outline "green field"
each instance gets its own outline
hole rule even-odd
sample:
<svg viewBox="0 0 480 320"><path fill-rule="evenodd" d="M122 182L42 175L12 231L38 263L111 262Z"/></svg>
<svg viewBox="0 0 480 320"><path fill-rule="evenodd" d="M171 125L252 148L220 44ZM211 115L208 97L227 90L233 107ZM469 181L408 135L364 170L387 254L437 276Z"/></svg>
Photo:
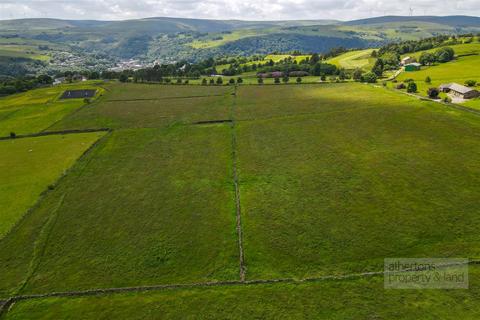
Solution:
<svg viewBox="0 0 480 320"><path fill-rule="evenodd" d="M187 284L193 286L146 293L115 293L100 296L34 299L16 302L5 319L44 318L223 318L424 319L476 318L479 313L478 266L470 266L470 290L384 290L382 276L309 281L303 279L383 270L385 257L457 257L475 259L480 257L479 213L480 155L480 119L478 115L410 97L376 86L355 83L251 86L184 86L111 83L105 86L105 95L98 101L64 117L50 128L56 130L110 127L114 130L78 161L54 189L0 243L0 300L14 295L136 286ZM269 284L241 284L239 274L239 231L241 229L246 281L289 279ZM219 282L216 287L200 287L209 282Z"/></svg>
<svg viewBox="0 0 480 320"><path fill-rule="evenodd" d="M401 256L460 256L477 257L480 253L475 227L480 221L476 213L480 209L472 202L471 193L479 181L480 169L477 159L480 154L479 137L479 125L476 118L455 116L431 103L416 102L402 96L395 96L381 89L347 84L320 88L316 86L299 86L287 91L277 87L259 88L242 88L239 95L239 118L259 120L241 122L238 131L242 203L244 208L245 250L247 254L249 275L254 278L311 277L334 273L370 271L381 269L384 257ZM336 95L347 90L362 92L362 101L355 95ZM454 226L457 219L472 222L468 225Z"/></svg>
<svg viewBox="0 0 480 320"><path fill-rule="evenodd" d="M0 136L6 136L13 132L17 134L29 134L38 132L46 129L85 104L84 99L74 99L60 100L59 98L65 90L72 89L97 89L96 99L103 94L104 89L93 82L89 84L87 83L64 85L33 90L22 93L0 98Z"/></svg>
<svg viewBox="0 0 480 320"><path fill-rule="evenodd" d="M43 61L50 61L51 57L38 51L38 49L34 46L26 45L22 45L2 44L0 41L0 56L20 58L25 58Z"/></svg>
<svg viewBox="0 0 480 320"><path fill-rule="evenodd" d="M480 313L478 302L480 298L480 280L479 267L470 267L470 290L384 290L383 285L383 277L378 277L363 279L297 284L284 284L192 289L169 290L155 293L123 294L95 297L73 298L51 298L17 303L6 319L90 319L94 318L109 319L142 319L160 317L164 319L329 319L333 320L354 319L423 319L428 320L445 319L475 319Z"/></svg>
<svg viewBox="0 0 480 320"><path fill-rule="evenodd" d="M128 85L117 85L110 87L111 93L100 103L88 106L69 116L51 128L55 130L92 128L149 128L178 123L189 123L201 121L227 119L232 99L233 88L226 86L213 86L209 87L193 86L166 86L135 84Z"/></svg>
<svg viewBox="0 0 480 320"><path fill-rule="evenodd" d="M406 79L414 79L417 85L419 94L426 96L428 88L437 87L442 84L455 82L464 85L466 80L475 80L480 82L480 44L466 44L450 46L454 49L457 56L454 60L450 62L437 64L433 66L423 67L420 71L412 72L402 72L397 78L398 81L403 81ZM477 109L480 109L480 97L463 103L463 105ZM431 79L431 84L427 84L425 80L428 75ZM421 53L417 53L411 56L419 57ZM476 89L480 90L480 87Z"/></svg>
<svg viewBox="0 0 480 320"><path fill-rule="evenodd" d="M4 236L26 211L30 207L35 203L42 191L46 190L48 186L54 183L74 162L84 151L102 135L98 133L86 133L75 135L62 135L0 141L0 179L2 183L0 187L0 239Z"/></svg>
<svg viewBox="0 0 480 320"><path fill-rule="evenodd" d="M375 58L372 58L371 55L373 49L367 49L365 50L357 50L348 52L327 60L326 62L336 65L338 67L344 68L348 70L356 69L358 68L362 69L369 70L374 66Z"/></svg>

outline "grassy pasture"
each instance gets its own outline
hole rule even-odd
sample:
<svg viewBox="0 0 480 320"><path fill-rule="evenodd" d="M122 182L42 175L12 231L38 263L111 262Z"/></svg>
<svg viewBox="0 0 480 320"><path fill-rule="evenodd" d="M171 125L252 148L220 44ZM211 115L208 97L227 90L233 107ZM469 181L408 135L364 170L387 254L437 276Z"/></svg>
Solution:
<svg viewBox="0 0 480 320"><path fill-rule="evenodd" d="M45 129L80 107L84 105L83 99L75 99L59 100L59 98L64 91L68 89L97 89L97 98L105 91L100 87L93 84L85 84L75 84L58 86L32 90L22 93L0 98L0 136L6 136L11 132L18 134L25 134L36 133Z"/></svg>
<svg viewBox="0 0 480 320"><path fill-rule="evenodd" d="M371 55L373 49L367 49L365 50L357 50L348 52L327 60L326 62L330 63L342 68L349 69L354 69L358 68L368 70L372 68L375 62L375 58L372 58Z"/></svg>
<svg viewBox="0 0 480 320"><path fill-rule="evenodd" d="M300 278L335 273L382 270L384 257L401 256L455 256L478 257L480 253L478 230L479 223L478 210L480 166L477 160L480 155L480 122L478 117L447 110L435 103L423 102L377 88L357 85L336 86L336 92L352 91L352 95L328 95L328 88L321 86L304 86L296 89L304 93L297 95L291 91L281 91L274 87L262 88L264 95L257 99L254 107L249 100L241 101L246 97L259 96L256 87L243 87L239 95L238 114L240 118L258 120L240 122L238 132L239 159L247 275L248 279L294 277ZM317 98L309 101L308 96Z"/></svg>
<svg viewBox="0 0 480 320"><path fill-rule="evenodd" d="M62 119L53 129L78 129L108 126L117 129L79 162L53 191L47 194L40 205L0 242L0 298L21 294L82 289L231 280L238 280L238 250L235 226L235 198L232 174L232 132L236 133L242 214L242 228L248 280L290 277L298 278L382 269L384 257L461 257L478 258L480 254L478 205L480 176L480 120L477 116L368 85L348 83L342 84L243 86L238 87L234 113L232 87L123 84L110 84L103 99ZM301 318L424 319L474 318L478 312L478 267L471 266L471 290L384 290L382 277L317 283L261 285L172 290L140 294L116 294L100 297L40 299L16 303L6 318L152 318ZM194 121L228 119L233 115L237 120L235 132L227 125L189 125Z"/></svg>
<svg viewBox="0 0 480 320"><path fill-rule="evenodd" d="M46 61L50 61L51 57L42 53L34 46L29 45L9 44L2 44L0 41L0 56L12 57L19 58L27 58L37 60Z"/></svg>
<svg viewBox="0 0 480 320"><path fill-rule="evenodd" d="M219 288L186 289L134 294L119 294L97 297L71 298L48 298L17 303L8 314L6 320L25 319L58 319L62 318L77 319L107 318L124 319L140 319L160 317L164 319L320 319L338 320L343 319L423 319L427 320L442 319L475 319L480 313L480 309L477 302L480 297L480 280L479 267L473 265L470 269L470 290L383 290L383 277L338 281L329 281L313 283L246 286L236 286Z"/></svg>
<svg viewBox="0 0 480 320"><path fill-rule="evenodd" d="M0 247L0 292L9 292L11 286L25 277L25 264L33 250L30 238L33 231L48 234L48 241L39 236L38 245L44 247L42 255L34 258L37 262L35 271L22 292L40 292L163 283L200 282L235 278L238 274L238 256L235 227L235 216L231 170L230 130L227 126L177 126L167 129L120 130L115 132L75 167L61 185L19 227ZM53 215L56 222L42 231L36 230L38 222L44 220ZM18 250L23 254L17 258Z"/></svg>
<svg viewBox="0 0 480 320"><path fill-rule="evenodd" d="M18 220L38 199L39 194L63 174L86 149L104 133L86 133L75 135L58 135L21 139L0 141L0 179L2 183L0 187L0 240Z"/></svg>
<svg viewBox="0 0 480 320"><path fill-rule="evenodd" d="M66 118L55 125L53 129L72 129L105 127L116 128L134 128L155 127L177 123L188 123L205 120L220 120L228 118L232 97L233 88L225 86L214 86L210 87L190 86L146 85L129 84L125 85L114 85L110 87L110 92L104 101L88 106Z"/></svg>
<svg viewBox="0 0 480 320"><path fill-rule="evenodd" d="M263 35L257 30L251 30L245 29L247 30L239 30L228 33L219 34L219 33L214 34L214 37L210 36L208 39L196 40L188 44L193 48L196 49L203 49L214 48L223 45L227 43L249 37L255 36L259 36ZM217 37L221 37L221 39L214 39Z"/></svg>

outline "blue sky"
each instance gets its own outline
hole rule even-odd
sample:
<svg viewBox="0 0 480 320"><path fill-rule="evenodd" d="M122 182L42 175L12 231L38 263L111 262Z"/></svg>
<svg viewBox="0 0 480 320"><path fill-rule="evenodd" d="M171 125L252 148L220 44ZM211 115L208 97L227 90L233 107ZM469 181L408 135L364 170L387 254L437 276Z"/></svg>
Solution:
<svg viewBox="0 0 480 320"><path fill-rule="evenodd" d="M328 19L347 20L385 15L409 15L409 8L413 7L413 15L469 15L480 16L480 0L333 0L188 0L23 0L0 0L0 19L48 17L52 18L114 20L131 19L156 16L163 16L193 18L226 19L258 20L309 19Z"/></svg>

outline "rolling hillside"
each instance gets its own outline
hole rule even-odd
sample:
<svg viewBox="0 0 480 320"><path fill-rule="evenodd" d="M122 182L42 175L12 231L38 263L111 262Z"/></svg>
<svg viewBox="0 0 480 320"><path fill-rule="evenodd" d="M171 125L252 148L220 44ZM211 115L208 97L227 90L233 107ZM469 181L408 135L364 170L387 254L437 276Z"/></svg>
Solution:
<svg viewBox="0 0 480 320"><path fill-rule="evenodd" d="M137 59L144 63L160 62L165 63L182 60L197 61L213 56L244 56L298 50L306 53L313 52L324 53L335 47L342 47L358 49L376 47L391 41L420 39L441 34L457 34L475 32L480 32L480 18L463 16L441 17L420 16L408 17L387 16L383 17L343 22L329 20L267 21L212 20L172 18L163 17L120 21L84 21L49 19L29 19L0 21L0 75L13 75L64 70L78 66L93 66L104 68L111 66L118 61L130 59ZM62 61L77 61L67 66ZM25 45L18 45L18 39L22 40ZM15 51L11 51L12 45L16 46Z"/></svg>

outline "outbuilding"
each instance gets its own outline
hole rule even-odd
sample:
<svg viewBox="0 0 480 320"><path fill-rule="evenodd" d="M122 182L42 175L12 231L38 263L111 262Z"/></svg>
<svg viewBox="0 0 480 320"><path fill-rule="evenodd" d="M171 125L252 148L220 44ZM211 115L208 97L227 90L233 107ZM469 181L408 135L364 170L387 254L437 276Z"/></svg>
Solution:
<svg viewBox="0 0 480 320"><path fill-rule="evenodd" d="M412 63L405 65L405 71L416 71L420 70L421 66L421 64L414 62L416 63Z"/></svg>
<svg viewBox="0 0 480 320"><path fill-rule="evenodd" d="M480 92L479 91L456 83L450 83L448 84L444 84L440 85L439 90L443 92L448 93L455 97L463 99L470 99L475 98L480 96Z"/></svg>
<svg viewBox="0 0 480 320"><path fill-rule="evenodd" d="M403 65L403 66L417 62L417 60L413 57L408 56L401 59L401 65Z"/></svg>

